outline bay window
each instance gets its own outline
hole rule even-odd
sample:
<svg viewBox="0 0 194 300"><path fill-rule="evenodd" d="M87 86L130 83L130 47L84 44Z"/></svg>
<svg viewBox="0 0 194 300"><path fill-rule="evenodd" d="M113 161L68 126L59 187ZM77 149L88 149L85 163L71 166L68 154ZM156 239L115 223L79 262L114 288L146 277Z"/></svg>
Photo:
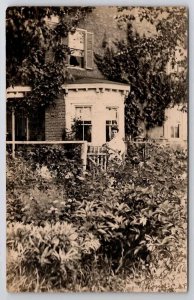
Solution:
<svg viewBox="0 0 194 300"><path fill-rule="evenodd" d="M75 115L76 129L75 136L76 134L76 139L80 140L84 140L90 142L92 141L92 110L91 106L76 106L75 109Z"/></svg>

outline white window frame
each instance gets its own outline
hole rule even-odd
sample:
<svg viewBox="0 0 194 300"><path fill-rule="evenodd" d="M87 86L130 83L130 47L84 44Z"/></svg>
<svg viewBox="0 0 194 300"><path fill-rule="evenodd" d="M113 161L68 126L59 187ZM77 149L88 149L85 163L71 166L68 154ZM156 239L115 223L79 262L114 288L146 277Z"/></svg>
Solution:
<svg viewBox="0 0 194 300"><path fill-rule="evenodd" d="M93 70L93 65L90 69L90 67L87 67L87 60L86 62L87 58L87 33L89 33L93 34L92 39L92 45L94 45L94 36L93 32L90 32L84 29L80 28L76 28L76 31L80 31L84 32L85 37L84 46L84 65L83 67L70 65L70 56L72 55L68 55L67 68L73 69L84 70L86 69ZM70 31L68 34L68 46L71 50L70 45L70 33L71 35ZM92 62L93 60L93 49L92 51Z"/></svg>
<svg viewBox="0 0 194 300"><path fill-rule="evenodd" d="M170 139L175 140L179 140L181 137L181 133L180 128L181 130L181 126L180 122L175 125L170 125ZM178 137L175 136L175 128L178 128ZM174 132L173 133L173 138L171 135L171 131L172 127Z"/></svg>
<svg viewBox="0 0 194 300"><path fill-rule="evenodd" d="M115 109L117 112L117 119L115 121L118 123L114 124L112 122L114 120L108 120L106 116L105 123L105 133L106 133L107 128L107 126L109 127L109 131L110 131L112 126L115 125L118 127L119 130L119 107L117 106L106 106L106 111L107 113L107 109ZM107 124L108 121L112 121L111 122L110 124ZM107 137L106 137L106 141L107 141ZM105 134L105 136L107 135Z"/></svg>
<svg viewBox="0 0 194 300"><path fill-rule="evenodd" d="M84 140L84 127L89 125L90 127L91 125L91 142L88 142L89 144L92 143L93 137L92 131L93 127L93 123L92 110L92 105L88 104L80 104L76 103L78 104L74 104L74 117L76 120L76 108L90 108L91 110L91 120L84 120L86 119L80 120L84 122L88 121L92 121L91 122L90 124L84 124L84 123L82 124L83 130L83 142Z"/></svg>

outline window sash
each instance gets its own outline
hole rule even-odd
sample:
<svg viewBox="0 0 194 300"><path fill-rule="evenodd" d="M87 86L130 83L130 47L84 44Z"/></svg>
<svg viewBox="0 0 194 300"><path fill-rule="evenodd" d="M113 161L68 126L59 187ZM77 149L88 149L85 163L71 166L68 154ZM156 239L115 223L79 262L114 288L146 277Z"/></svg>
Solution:
<svg viewBox="0 0 194 300"><path fill-rule="evenodd" d="M87 124L82 123L82 124L79 125L76 131L76 139L91 142L92 140L92 124L87 123Z"/></svg>
<svg viewBox="0 0 194 300"><path fill-rule="evenodd" d="M86 34L86 30L79 29L75 29L77 30L73 33L70 32L69 34L68 45L70 49L80 50L85 51L85 44Z"/></svg>
<svg viewBox="0 0 194 300"><path fill-rule="evenodd" d="M85 141L91 142L92 140L92 108L91 106L83 105L77 106L79 105L75 106L75 117L77 121L78 119L81 123L78 129L77 136L78 134L77 138L79 138L82 140L87 140Z"/></svg>
<svg viewBox="0 0 194 300"><path fill-rule="evenodd" d="M107 142L111 140L111 138L112 140L111 129L113 125L118 125L118 107L106 107L106 140Z"/></svg>
<svg viewBox="0 0 194 300"><path fill-rule="evenodd" d="M93 68L93 54L94 34L91 32L86 31L88 30L77 28L75 33L73 34L69 33L68 36L68 45L70 49L71 53L68 58L68 65L71 67L75 67L84 68L92 70ZM76 39L76 33L77 35L77 42Z"/></svg>
<svg viewBox="0 0 194 300"><path fill-rule="evenodd" d="M112 138L112 126L114 125L118 125L116 121L114 120L108 120L110 121L106 121L106 142L110 141Z"/></svg>
<svg viewBox="0 0 194 300"><path fill-rule="evenodd" d="M86 49L85 45L86 41L86 30L79 29L75 29L77 30L72 34L71 31L68 36L68 45L70 49L71 53L68 60L69 62L69 66L73 67L77 67L84 68L85 64L85 53Z"/></svg>

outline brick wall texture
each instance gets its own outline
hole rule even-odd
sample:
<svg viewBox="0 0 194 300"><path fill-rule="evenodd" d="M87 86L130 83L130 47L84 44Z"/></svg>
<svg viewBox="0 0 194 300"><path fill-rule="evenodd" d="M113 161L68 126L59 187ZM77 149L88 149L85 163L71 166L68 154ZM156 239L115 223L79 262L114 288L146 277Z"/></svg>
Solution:
<svg viewBox="0 0 194 300"><path fill-rule="evenodd" d="M65 127L65 104L64 95L60 95L56 102L56 106L55 107L51 107L45 111L45 139L49 141L49 140L58 141L62 140L62 134L63 130Z"/></svg>

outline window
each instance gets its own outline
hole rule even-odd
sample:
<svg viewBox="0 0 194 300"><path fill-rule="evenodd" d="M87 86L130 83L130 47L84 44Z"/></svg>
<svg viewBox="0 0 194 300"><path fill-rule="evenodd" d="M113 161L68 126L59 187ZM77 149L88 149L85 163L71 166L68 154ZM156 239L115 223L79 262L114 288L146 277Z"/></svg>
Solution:
<svg viewBox="0 0 194 300"><path fill-rule="evenodd" d="M75 116L76 128L75 132L76 136L76 139L81 140L85 140L89 142L91 142L92 138L92 121L91 106L76 106L75 109Z"/></svg>
<svg viewBox="0 0 194 300"><path fill-rule="evenodd" d="M171 126L170 130L171 134L171 138L180 138L180 124L175 125L177 126Z"/></svg>
<svg viewBox="0 0 194 300"><path fill-rule="evenodd" d="M22 109L18 110L20 109L13 111L13 114L10 109L7 112L7 141L13 141L11 140L21 141L32 140L30 141L43 140L45 139L45 113L44 109L40 109L33 114L27 116L25 112Z"/></svg>
<svg viewBox="0 0 194 300"><path fill-rule="evenodd" d="M6 135L6 139L7 141L11 141L13 139L12 134L12 113L8 110L7 109L6 124L7 122Z"/></svg>
<svg viewBox="0 0 194 300"><path fill-rule="evenodd" d="M76 31L74 32L69 32L68 39L68 45L70 49L71 53L69 57L69 65L73 67L78 67L82 68L91 69L93 68L93 33L87 31L82 29L76 29Z"/></svg>
<svg viewBox="0 0 194 300"><path fill-rule="evenodd" d="M88 69L93 69L93 40L94 40L93 36L94 36L92 32L88 32L87 30L77 28L75 31L69 32L67 37L62 37L61 42L62 44L69 47L71 55L67 54L65 58L65 63L67 66L83 68ZM45 59L46 62L53 62L55 54L51 46L47 45L48 48L46 52ZM55 22L49 22L51 27L55 27L57 23Z"/></svg>
<svg viewBox="0 0 194 300"><path fill-rule="evenodd" d="M33 114L34 115L29 116L28 121L29 140L34 141L41 141L45 140L45 110L40 108L38 108L40 109Z"/></svg>
<svg viewBox="0 0 194 300"><path fill-rule="evenodd" d="M27 140L27 121L27 117L25 113L21 110L15 112L15 140L18 141L23 141Z"/></svg>
<svg viewBox="0 0 194 300"><path fill-rule="evenodd" d="M106 141L110 141L112 137L111 134L111 128L113 125L117 125L118 123L118 109L115 107L107 107L106 110Z"/></svg>
<svg viewBox="0 0 194 300"><path fill-rule="evenodd" d="M6 136L7 141L12 141L13 139L17 141L24 141L28 139L28 119L26 115L23 110L17 110L12 113L11 111L7 111L7 132Z"/></svg>

